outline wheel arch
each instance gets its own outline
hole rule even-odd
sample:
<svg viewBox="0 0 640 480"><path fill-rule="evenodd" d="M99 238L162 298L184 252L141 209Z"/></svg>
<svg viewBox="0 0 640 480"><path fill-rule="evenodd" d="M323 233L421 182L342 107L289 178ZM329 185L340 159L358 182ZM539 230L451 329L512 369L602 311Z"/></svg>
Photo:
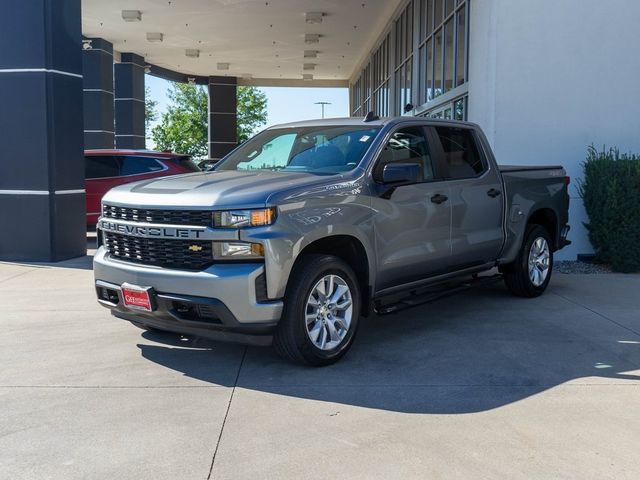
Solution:
<svg viewBox="0 0 640 480"><path fill-rule="evenodd" d="M298 264L303 256L307 254L323 254L336 256L349 265L353 270L357 277L362 297L362 303L361 314L365 316L369 314L369 307L371 295L372 277L371 279L372 269L371 260L362 241L353 235L347 234L338 234L320 238L313 241L306 245L299 253L293 265L293 269Z"/></svg>
<svg viewBox="0 0 640 480"><path fill-rule="evenodd" d="M544 207L535 210L530 215L527 221L527 225L535 224L543 227L548 231L552 241L552 245L551 246L554 251L558 250L559 246L559 232L558 217L555 211L552 208Z"/></svg>

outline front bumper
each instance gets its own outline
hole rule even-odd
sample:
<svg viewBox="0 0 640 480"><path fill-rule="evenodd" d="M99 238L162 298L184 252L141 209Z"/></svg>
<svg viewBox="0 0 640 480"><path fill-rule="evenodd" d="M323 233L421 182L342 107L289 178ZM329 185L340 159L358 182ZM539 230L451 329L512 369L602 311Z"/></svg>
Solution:
<svg viewBox="0 0 640 480"><path fill-rule="evenodd" d="M166 330L215 338L244 341L240 335L266 335L272 331L282 315L282 301L257 301L256 282L264 272L264 264L216 264L202 271L184 271L132 264L111 258L105 247L100 247L94 257L94 272L99 303L110 309L116 316ZM124 282L140 286L153 288L157 302L155 311L149 312L129 309L123 305L120 288ZM108 289L119 298L101 298L103 288Z"/></svg>

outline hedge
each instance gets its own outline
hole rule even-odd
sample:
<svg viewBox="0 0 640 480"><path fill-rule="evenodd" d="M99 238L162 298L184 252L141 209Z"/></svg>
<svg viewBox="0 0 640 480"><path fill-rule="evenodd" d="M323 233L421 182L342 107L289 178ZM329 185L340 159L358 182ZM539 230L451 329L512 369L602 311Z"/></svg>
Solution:
<svg viewBox="0 0 640 480"><path fill-rule="evenodd" d="M588 150L587 160L583 162L584 176L578 187L589 218L589 223L585 225L589 233L589 238L595 249L597 260L610 265L615 272L640 272L640 155L622 154L614 148L608 150L604 148L600 153L592 145Z"/></svg>

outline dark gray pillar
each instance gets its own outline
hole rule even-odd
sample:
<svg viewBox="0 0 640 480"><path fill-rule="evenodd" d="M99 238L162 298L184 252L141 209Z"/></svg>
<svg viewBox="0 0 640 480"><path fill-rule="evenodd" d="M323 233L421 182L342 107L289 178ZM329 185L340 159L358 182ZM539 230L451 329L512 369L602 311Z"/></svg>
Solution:
<svg viewBox="0 0 640 480"><path fill-rule="evenodd" d="M209 157L215 159L221 158L234 149L237 144L237 79L234 77L223 77L213 76L209 78Z"/></svg>
<svg viewBox="0 0 640 480"><path fill-rule="evenodd" d="M113 48L111 43L101 38L88 38L84 41L91 47L83 49L83 75L84 119L84 143L85 149L113 149L115 144L114 134L114 105L113 82Z"/></svg>
<svg viewBox="0 0 640 480"><path fill-rule="evenodd" d="M145 149L145 125L144 104L145 100L144 83L144 57L131 53L121 53L121 63L114 64L115 122L115 128L116 148L123 149Z"/></svg>
<svg viewBox="0 0 640 480"><path fill-rule="evenodd" d="M25 261L57 261L86 254L86 233L83 144L81 0L2 0L0 11L0 149L0 260Z"/></svg>

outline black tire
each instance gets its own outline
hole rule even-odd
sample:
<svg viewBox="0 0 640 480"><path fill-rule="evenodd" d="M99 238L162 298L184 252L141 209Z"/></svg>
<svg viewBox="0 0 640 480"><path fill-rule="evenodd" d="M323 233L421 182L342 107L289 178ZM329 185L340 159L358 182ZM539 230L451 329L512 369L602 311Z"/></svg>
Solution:
<svg viewBox="0 0 640 480"><path fill-rule="evenodd" d="M309 254L301 258L294 268L289 280L284 300L283 313L275 333L273 344L278 354L287 360L311 366L324 366L334 363L344 356L352 344L356 334L361 307L361 297L357 278L350 266L337 257L329 255ZM326 275L336 275L345 281L350 290L352 303L352 317L348 330L341 342L336 347L329 350L323 350L314 345L308 333L305 318L308 299L314 286Z"/></svg>
<svg viewBox="0 0 640 480"><path fill-rule="evenodd" d="M553 253L551 237L546 228L536 224L529 224L526 228L523 243L517 258L514 263L503 268L504 278L506 284L511 293L516 296L529 298L538 297L546 290L552 275L553 267ZM535 285L530 277L528 261L530 252L534 243L539 238L544 238L549 248L549 268L545 280L539 285Z"/></svg>

